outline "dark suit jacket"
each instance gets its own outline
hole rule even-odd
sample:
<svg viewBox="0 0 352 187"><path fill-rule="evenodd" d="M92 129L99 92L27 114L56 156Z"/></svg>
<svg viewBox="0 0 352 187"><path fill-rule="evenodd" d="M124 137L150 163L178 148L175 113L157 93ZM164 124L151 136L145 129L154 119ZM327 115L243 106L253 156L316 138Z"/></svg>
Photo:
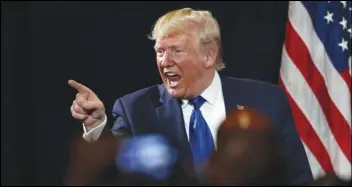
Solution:
<svg viewBox="0 0 352 187"><path fill-rule="evenodd" d="M112 128L108 127L115 136L120 135L134 136L155 133L163 135L168 139L170 143L180 154L183 166L187 170L191 170L193 165L192 162L192 155L185 129L181 107L179 101L171 96L162 84L142 89L124 96L116 100L112 111L114 119L114 123ZM274 123L281 139L285 155L285 181L290 185L303 184L312 179L312 175L305 151L299 136L295 128L294 121L288 102L284 93L278 86L263 82L251 80L231 78L221 76L224 100L227 113L237 108L237 105L248 106L256 109L267 115Z"/></svg>

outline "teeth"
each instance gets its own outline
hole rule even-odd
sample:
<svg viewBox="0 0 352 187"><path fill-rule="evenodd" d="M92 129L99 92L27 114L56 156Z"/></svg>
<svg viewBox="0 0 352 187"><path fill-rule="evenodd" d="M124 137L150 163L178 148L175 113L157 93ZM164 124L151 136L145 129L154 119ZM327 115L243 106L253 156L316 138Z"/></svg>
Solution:
<svg viewBox="0 0 352 187"><path fill-rule="evenodd" d="M176 76L176 74L174 73L166 73L167 76Z"/></svg>

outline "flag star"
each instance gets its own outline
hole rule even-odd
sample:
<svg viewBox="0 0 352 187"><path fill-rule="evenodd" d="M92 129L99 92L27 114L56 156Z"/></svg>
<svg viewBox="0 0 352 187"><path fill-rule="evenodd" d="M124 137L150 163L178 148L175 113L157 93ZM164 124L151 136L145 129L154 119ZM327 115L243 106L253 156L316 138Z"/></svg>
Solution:
<svg viewBox="0 0 352 187"><path fill-rule="evenodd" d="M339 23L341 26L342 24L343 30L347 28L347 21L343 16L342 19Z"/></svg>
<svg viewBox="0 0 352 187"><path fill-rule="evenodd" d="M343 7L344 8L345 8L347 4L346 5L346 1L339 1L342 3Z"/></svg>
<svg viewBox="0 0 352 187"><path fill-rule="evenodd" d="M333 18L331 17L333 17L333 13L331 13L328 11L327 10L327 15L323 18L327 20L327 24L330 24L328 23L333 22Z"/></svg>
<svg viewBox="0 0 352 187"><path fill-rule="evenodd" d="M348 41L346 41L342 38L341 44L340 42L338 45L339 46L342 48L342 51L347 50L348 50L347 44L348 46Z"/></svg>

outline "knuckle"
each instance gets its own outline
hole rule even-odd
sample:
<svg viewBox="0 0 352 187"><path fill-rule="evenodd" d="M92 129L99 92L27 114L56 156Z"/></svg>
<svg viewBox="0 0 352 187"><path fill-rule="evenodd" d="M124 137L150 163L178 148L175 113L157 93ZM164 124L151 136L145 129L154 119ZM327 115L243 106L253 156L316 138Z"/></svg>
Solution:
<svg viewBox="0 0 352 187"><path fill-rule="evenodd" d="M82 115L81 115L77 113L73 113L73 116L75 119L82 120Z"/></svg>
<svg viewBox="0 0 352 187"><path fill-rule="evenodd" d="M71 112L72 116L72 117L77 118L77 113L76 112L72 110Z"/></svg>
<svg viewBox="0 0 352 187"><path fill-rule="evenodd" d="M74 106L71 106L71 113L72 117L74 117L76 119L80 120L84 119L85 115L79 113L79 111L76 111L74 108Z"/></svg>
<svg viewBox="0 0 352 187"><path fill-rule="evenodd" d="M77 103L81 102L81 97L77 97L76 100Z"/></svg>
<svg viewBox="0 0 352 187"><path fill-rule="evenodd" d="M81 106L83 105L85 101L80 97L81 98L78 98L76 103Z"/></svg>
<svg viewBox="0 0 352 187"><path fill-rule="evenodd" d="M79 109L79 106L75 103L73 106L74 111L76 111L76 113Z"/></svg>

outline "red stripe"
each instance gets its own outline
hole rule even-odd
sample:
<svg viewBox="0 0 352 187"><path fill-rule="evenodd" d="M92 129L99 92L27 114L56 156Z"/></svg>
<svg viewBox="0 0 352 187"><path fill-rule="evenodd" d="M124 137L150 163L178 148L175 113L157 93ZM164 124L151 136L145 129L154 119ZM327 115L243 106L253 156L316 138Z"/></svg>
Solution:
<svg viewBox="0 0 352 187"><path fill-rule="evenodd" d="M324 147L315 131L305 116L295 102L288 92L285 86L282 82L282 80L280 76L279 79L279 85L282 87L286 94L292 111L295 122L295 125L298 132L303 142L307 145L314 156L320 164L325 173L332 172L333 172L333 166L330 158L328 153Z"/></svg>
<svg viewBox="0 0 352 187"><path fill-rule="evenodd" d="M343 78L347 85L349 89L349 90L351 94L351 77L349 73L349 69L347 68L346 70L340 73L341 77Z"/></svg>
<svg viewBox="0 0 352 187"><path fill-rule="evenodd" d="M307 48L302 40L293 28L290 21L287 21L286 29L287 35L286 39L285 44L286 49L289 56L296 65L306 80L310 87L314 93L320 105L327 120L329 126L336 140L342 151L351 163L351 139L350 128L347 121L344 118L334 103L329 96L328 91L323 78L313 62Z"/></svg>

